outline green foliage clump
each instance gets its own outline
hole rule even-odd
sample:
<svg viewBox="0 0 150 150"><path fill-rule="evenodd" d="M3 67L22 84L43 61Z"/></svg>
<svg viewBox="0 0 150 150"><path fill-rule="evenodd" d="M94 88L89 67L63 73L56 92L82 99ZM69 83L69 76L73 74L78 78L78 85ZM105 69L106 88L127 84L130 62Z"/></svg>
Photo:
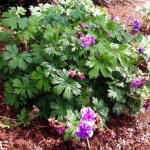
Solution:
<svg viewBox="0 0 150 150"><path fill-rule="evenodd" d="M28 114L31 113L30 106L34 105L39 108L38 117L47 119L49 116L56 117L59 121L63 121L68 111L75 112L85 106L85 107L90 106L101 116L104 121L108 120L108 115L114 113L119 115L124 113L133 114L138 113L143 106L145 100L148 99L149 93L148 83L149 77L149 67L146 72L142 72L139 68L139 63L143 61L147 62L149 56L146 54L140 54L137 49L143 37L140 33L134 39L130 34L123 30L123 28L110 18L102 8L95 7L90 0L76 1L78 0L71 0L67 1L61 1L59 5L53 6L49 4L41 5L37 7L30 6L31 15L27 18L25 15L25 11L22 7L12 8L7 12L3 13L0 25L11 29L0 31L1 36L0 41L6 42L5 52L0 54L0 62L1 76L5 81L5 87L4 92L5 102L11 106L15 107L18 111L22 110L20 115L17 116L23 124L29 123L27 119ZM144 77L146 81L145 85L141 88L135 89L130 86L130 82L137 77ZM81 46L82 38L89 35L94 38L96 42L87 47ZM69 70L75 73L73 76L69 74ZM82 33L82 37L78 37L79 32ZM85 29L84 25L90 26ZM136 49L133 45L137 45Z"/></svg>

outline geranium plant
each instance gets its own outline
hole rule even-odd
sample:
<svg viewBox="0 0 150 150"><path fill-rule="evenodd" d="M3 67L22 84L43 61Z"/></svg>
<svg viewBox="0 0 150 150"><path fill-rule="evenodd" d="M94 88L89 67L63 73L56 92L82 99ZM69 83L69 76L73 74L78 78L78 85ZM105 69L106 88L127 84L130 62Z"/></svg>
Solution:
<svg viewBox="0 0 150 150"><path fill-rule="evenodd" d="M89 138L93 134L92 127L85 123L88 118L94 122L95 116L90 108L100 115L102 120L100 124L104 124L110 114L114 113L121 114L127 113L132 114L138 113L149 96L149 69L147 66L146 71L142 71L139 66L142 61L148 62L148 54L139 53L140 44L138 44L142 41L143 37L140 33L134 39L130 34L123 30L121 26L111 19L103 9L94 6L91 0L86 0L81 1L75 0L68 0L66 1L60 1L60 5L41 4L36 7L30 6L31 15L26 17L26 10L21 7L13 8L2 14L1 25L8 30L0 31L0 41L5 42L6 46L4 52L0 54L0 66L2 79L5 80L4 97L6 103L21 111L19 118L20 122L28 123L27 118L31 119L30 115L32 111L31 106L35 106L40 110L36 113L36 117L48 119L49 117L57 119L59 121L66 122L68 113L72 112L71 125L72 128L66 129L70 134L72 138L74 135L83 136L79 130L85 127L88 131ZM88 108L92 115L89 114L81 117L81 125L79 119L78 115L73 116L73 114L79 114L80 109L83 116L85 113L84 107ZM61 123L56 126L60 134L65 130ZM51 125L56 121L50 119ZM68 139L67 134L65 139ZM78 130L76 130L78 125Z"/></svg>

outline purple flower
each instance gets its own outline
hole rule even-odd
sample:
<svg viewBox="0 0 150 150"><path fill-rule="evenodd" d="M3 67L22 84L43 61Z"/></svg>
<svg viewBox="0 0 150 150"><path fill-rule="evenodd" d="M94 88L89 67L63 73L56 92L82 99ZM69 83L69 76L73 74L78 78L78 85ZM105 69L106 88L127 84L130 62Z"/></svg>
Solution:
<svg viewBox="0 0 150 150"><path fill-rule="evenodd" d="M95 38L89 35L84 36L86 37L81 37L82 42L81 40L81 46L86 48L87 47L91 46L95 44Z"/></svg>
<svg viewBox="0 0 150 150"><path fill-rule="evenodd" d="M82 80L85 79L85 75L83 73L79 73L78 78L78 80Z"/></svg>
<svg viewBox="0 0 150 150"><path fill-rule="evenodd" d="M135 31L139 31L140 29L140 21L139 20L135 20L134 23L133 31L134 30Z"/></svg>
<svg viewBox="0 0 150 150"><path fill-rule="evenodd" d="M139 53L143 54L145 50L144 47L140 47L139 49Z"/></svg>
<svg viewBox="0 0 150 150"><path fill-rule="evenodd" d="M146 110L150 109L150 99L148 99L144 105L144 106Z"/></svg>
<svg viewBox="0 0 150 150"><path fill-rule="evenodd" d="M90 27L91 26L87 25L86 24L85 29L89 29Z"/></svg>
<svg viewBox="0 0 150 150"><path fill-rule="evenodd" d="M87 122L92 125L95 123L96 119L95 120L96 115L94 111L89 107L81 109L81 116L82 114L81 121L83 122Z"/></svg>
<svg viewBox="0 0 150 150"><path fill-rule="evenodd" d="M145 85L146 81L144 78L140 78L142 79L134 79L130 84L131 87L134 88L141 88Z"/></svg>
<svg viewBox="0 0 150 150"><path fill-rule="evenodd" d="M87 123L82 123L78 125L76 135L80 137L81 138L85 139L93 136L93 130L92 126Z"/></svg>

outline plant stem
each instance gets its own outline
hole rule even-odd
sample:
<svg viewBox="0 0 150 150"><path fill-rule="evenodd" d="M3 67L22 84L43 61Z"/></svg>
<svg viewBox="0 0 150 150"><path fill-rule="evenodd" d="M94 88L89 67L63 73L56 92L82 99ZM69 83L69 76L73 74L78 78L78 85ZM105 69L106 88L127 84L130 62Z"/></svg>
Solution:
<svg viewBox="0 0 150 150"><path fill-rule="evenodd" d="M90 143L89 144L89 139L87 137L87 141L88 149L91 150Z"/></svg>

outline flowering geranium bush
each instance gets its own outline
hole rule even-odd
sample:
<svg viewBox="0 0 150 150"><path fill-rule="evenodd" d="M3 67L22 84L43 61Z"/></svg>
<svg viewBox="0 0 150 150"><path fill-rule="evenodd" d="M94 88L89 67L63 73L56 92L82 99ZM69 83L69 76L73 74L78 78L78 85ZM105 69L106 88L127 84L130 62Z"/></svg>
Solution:
<svg viewBox="0 0 150 150"><path fill-rule="evenodd" d="M85 122L89 119L95 123L95 114L92 109L100 115L103 123L108 119L109 114L115 113L120 114L126 113L130 114L134 114L138 113L147 101L149 94L149 55L147 52L147 48L142 42L145 37L139 34L134 38L128 33L123 30L121 26L111 19L103 9L94 6L91 0L85 0L81 1L74 0L60 1L60 5L41 4L37 7L30 6L31 15L26 17L26 10L20 7L12 8L3 14L0 24L9 30L0 31L0 40L6 43L5 52L0 54L0 62L1 76L5 83L4 94L5 102L18 110L22 110L18 117L20 123L24 124L28 122L27 119L31 119L38 117L47 119L49 117L57 119L58 121L71 122L72 132L74 136L78 125L77 136L83 127L90 132L89 137L92 135L91 126ZM39 110L35 115L30 118L30 106L35 105ZM140 66L144 60L146 64L146 68L143 72ZM70 111L77 115L70 119L67 116ZM81 125L78 117L80 109L82 114L81 121ZM57 127L60 132L64 131L61 125ZM145 51L139 52L140 47L143 47ZM66 130L70 133L70 127Z"/></svg>

